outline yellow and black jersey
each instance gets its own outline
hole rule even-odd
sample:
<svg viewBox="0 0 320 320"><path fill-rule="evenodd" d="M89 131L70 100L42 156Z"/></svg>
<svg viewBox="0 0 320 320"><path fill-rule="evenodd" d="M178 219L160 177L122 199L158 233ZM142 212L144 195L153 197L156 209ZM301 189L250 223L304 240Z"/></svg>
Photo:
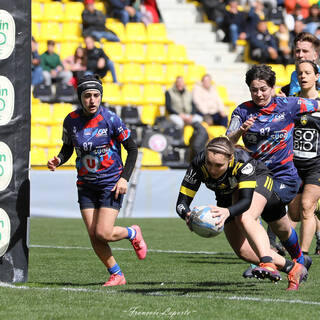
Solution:
<svg viewBox="0 0 320 320"><path fill-rule="evenodd" d="M209 175L205 165L205 153L203 152L196 157L190 165L186 173L182 182L176 209L179 215L184 218L186 213L190 211L189 206L199 188L203 182L207 188L215 192L217 205L221 207L228 207L231 216L243 213L244 208L250 205L253 193L256 187L260 184L261 189L265 190L259 193L265 195L273 190L273 180L268 169L263 163L251 158L248 152L240 148L236 148L233 159L230 163L228 168L224 175L218 179L214 179ZM232 193L237 190L247 190L241 194L244 198L248 198L242 206L236 205L232 205ZM264 179L259 179L261 177Z"/></svg>

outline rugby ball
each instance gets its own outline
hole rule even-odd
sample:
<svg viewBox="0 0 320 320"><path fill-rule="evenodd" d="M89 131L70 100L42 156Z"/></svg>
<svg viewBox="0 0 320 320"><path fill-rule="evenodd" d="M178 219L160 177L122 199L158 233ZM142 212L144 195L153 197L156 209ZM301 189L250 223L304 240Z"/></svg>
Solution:
<svg viewBox="0 0 320 320"><path fill-rule="evenodd" d="M215 225L219 222L220 218L218 217L212 217L211 207L207 206L201 206L193 208L190 214L190 224L193 231L198 235L205 238L214 237L218 235L223 231L223 227L219 228Z"/></svg>

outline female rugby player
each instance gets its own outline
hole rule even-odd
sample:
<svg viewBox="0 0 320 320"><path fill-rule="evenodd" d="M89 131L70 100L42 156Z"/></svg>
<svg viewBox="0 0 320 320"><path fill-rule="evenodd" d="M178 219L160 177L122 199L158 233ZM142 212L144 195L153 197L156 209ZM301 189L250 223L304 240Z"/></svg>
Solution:
<svg viewBox="0 0 320 320"><path fill-rule="evenodd" d="M257 278L268 278L275 282L281 279L277 267L288 274L289 285L287 290L297 290L301 281L307 274L307 270L302 264L287 260L271 249L266 231L257 219L260 215L268 222L281 218L286 214L286 210L278 211L280 200L273 190L273 180L268 169L263 163L251 158L248 152L243 149L234 148L233 143L226 137L219 137L210 141L203 152L196 156L190 165L182 182L176 208L179 215L189 224L190 205L201 184L205 183L206 187L216 193L217 206L211 208L212 216L220 218L219 227L223 226L227 238L235 253L241 258L255 264L260 264L252 272Z"/></svg>
<svg viewBox="0 0 320 320"><path fill-rule="evenodd" d="M319 106L319 101L294 97L274 97L274 88L276 79L275 74L268 65L254 65L246 74L246 82L250 90L252 100L239 105L233 112L227 134L235 144L242 135L245 146L250 150L253 158L258 159L265 163L272 173L274 180L274 187L275 193L279 196L282 201L279 207L279 212L285 210L285 206L295 197L300 185L300 179L293 163L293 137L294 119L299 115L303 113L310 113L318 110ZM298 237L295 230L291 227L287 214L280 219L269 223L272 229L279 238L291 257L304 265L304 258L298 243Z"/></svg>
<svg viewBox="0 0 320 320"><path fill-rule="evenodd" d="M101 105L102 91L102 84L97 76L86 76L79 80L77 91L80 104L82 108L70 113L64 120L63 129L63 145L58 156L48 161L47 167L53 171L67 161L71 156L75 147L77 155L76 164L78 175L77 179L78 197L81 213L89 235L93 249L99 258L109 271L111 277L103 286L113 286L126 284L125 278L120 268L112 254L111 249L108 243L121 240L126 238L130 240L139 259L145 259L147 250L139 225L135 225L125 228L114 225L117 216L127 189L127 184L134 168L137 155L137 147L131 136L129 131L118 116ZM128 153L124 167L121 158L121 143Z"/></svg>

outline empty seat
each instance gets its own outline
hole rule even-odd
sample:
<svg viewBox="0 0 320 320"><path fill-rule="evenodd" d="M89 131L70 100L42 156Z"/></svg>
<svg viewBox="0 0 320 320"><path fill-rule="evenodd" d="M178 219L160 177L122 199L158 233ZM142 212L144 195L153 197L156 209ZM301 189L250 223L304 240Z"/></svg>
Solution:
<svg viewBox="0 0 320 320"><path fill-rule="evenodd" d="M72 104L66 103L55 103L54 105L53 103L52 122L50 123L55 124L62 124L65 118L69 113L73 111L73 107Z"/></svg>
<svg viewBox="0 0 320 320"><path fill-rule="evenodd" d="M174 63L174 62L187 64L193 62L188 59L186 49L184 45L176 44L169 44L167 50L167 62L170 63Z"/></svg>
<svg viewBox="0 0 320 320"><path fill-rule="evenodd" d="M125 61L128 62L135 62L144 63L145 61L145 52L144 45L142 44L133 43L129 43L126 45L125 52Z"/></svg>
<svg viewBox="0 0 320 320"><path fill-rule="evenodd" d="M234 101L230 100L228 95L227 88L225 86L221 85L217 85L216 87L218 94L222 101L225 106L232 106L236 103Z"/></svg>
<svg viewBox="0 0 320 320"><path fill-rule="evenodd" d="M61 146L63 142L62 141L62 133L63 129L62 124L59 125L51 126L50 135L50 145L55 147L56 146Z"/></svg>
<svg viewBox="0 0 320 320"><path fill-rule="evenodd" d="M109 22L109 19L107 19L106 26L111 30L116 33L121 42L125 42L126 40L126 34L124 25L120 22Z"/></svg>
<svg viewBox="0 0 320 320"><path fill-rule="evenodd" d="M43 4L43 21L53 21L60 22L64 20L64 12L63 5L59 2L49 2Z"/></svg>
<svg viewBox="0 0 320 320"><path fill-rule="evenodd" d="M150 64L145 64L144 77L145 84L146 83L157 83L161 84L165 83L165 76L164 69L162 64L152 63L148 63Z"/></svg>
<svg viewBox="0 0 320 320"><path fill-rule="evenodd" d="M185 127L184 125L184 130L183 134L184 138L184 142L186 146L189 146L191 137L192 137L194 130L192 126L190 125L186 125Z"/></svg>
<svg viewBox="0 0 320 320"><path fill-rule="evenodd" d="M123 46L121 43L117 42L107 42L103 44L103 49L106 54L113 62L122 63L124 60L124 55Z"/></svg>
<svg viewBox="0 0 320 320"><path fill-rule="evenodd" d="M117 81L121 83L122 81L122 69L120 64L118 63L114 63L115 70L117 78ZM106 83L109 82L113 82L113 79L110 71L108 71L106 76L101 80Z"/></svg>
<svg viewBox="0 0 320 320"><path fill-rule="evenodd" d="M144 79L144 75L142 66L140 65L142 64L132 63L127 63L123 65L122 80L123 83L143 83Z"/></svg>
<svg viewBox="0 0 320 320"><path fill-rule="evenodd" d="M119 85L115 83L103 83L103 91L102 102L106 102L111 105L118 105L122 103L121 93Z"/></svg>
<svg viewBox="0 0 320 320"><path fill-rule="evenodd" d="M226 132L226 128L224 126L214 125L213 126L209 126L207 129L208 135L209 135L209 139L212 139L216 137L223 136L224 136Z"/></svg>
<svg viewBox="0 0 320 320"><path fill-rule="evenodd" d="M188 84L193 84L196 82L201 80L202 76L206 74L206 69L205 67L200 65L190 64L188 67L186 75L185 82Z"/></svg>
<svg viewBox="0 0 320 320"><path fill-rule="evenodd" d="M42 8L41 3L39 2L32 1L31 5L31 9L32 21L37 22L42 21L43 17Z"/></svg>
<svg viewBox="0 0 320 320"><path fill-rule="evenodd" d="M31 145L34 146L34 145L42 147L46 147L50 144L49 141L49 136L48 129L46 126L40 125L32 125L31 128Z"/></svg>
<svg viewBox="0 0 320 320"><path fill-rule="evenodd" d="M168 64L167 67L165 80L166 82L166 84L171 85L175 82L177 76L180 76L185 77L185 69L183 64Z"/></svg>
<svg viewBox="0 0 320 320"><path fill-rule="evenodd" d="M49 158L44 148L33 146L31 149L31 165L34 166L46 165Z"/></svg>
<svg viewBox="0 0 320 320"><path fill-rule="evenodd" d="M149 42L154 42L167 43L172 42L168 39L165 24L161 23L152 23L147 25L147 37Z"/></svg>
<svg viewBox="0 0 320 320"><path fill-rule="evenodd" d="M61 28L59 23L55 22L44 22L41 24L40 33L40 39L38 40L45 41L50 40L61 41L63 38L63 36Z"/></svg>
<svg viewBox="0 0 320 320"><path fill-rule="evenodd" d="M153 126L157 117L160 116L160 110L159 106L155 105L144 105L142 108L140 119L143 124Z"/></svg>
<svg viewBox="0 0 320 320"><path fill-rule="evenodd" d="M146 30L144 23L131 22L126 24L126 40L127 42L131 42L138 43L136 42L144 43L147 41L147 37Z"/></svg>
<svg viewBox="0 0 320 320"><path fill-rule="evenodd" d="M276 64L269 64L269 65L276 74L276 85L281 86L283 86L289 83L290 81L290 76L287 75L286 69L284 65Z"/></svg>
<svg viewBox="0 0 320 320"><path fill-rule="evenodd" d="M32 21L32 30L31 28L32 35L35 39L37 41L40 37L40 30L37 22Z"/></svg>
<svg viewBox="0 0 320 320"><path fill-rule="evenodd" d="M146 62L154 63L155 62L162 63L166 63L167 61L167 55L165 47L165 45L160 43L149 43L146 48Z"/></svg>
<svg viewBox="0 0 320 320"><path fill-rule="evenodd" d="M66 4L65 2L64 15L64 21L66 21L78 23L82 23L82 19L81 15L83 10L84 10L84 6L82 2L67 2Z"/></svg>
<svg viewBox="0 0 320 320"><path fill-rule="evenodd" d="M68 57L73 56L76 50L79 45L79 42L75 41L68 41L66 42L62 42L60 45L60 59L63 60Z"/></svg>
<svg viewBox="0 0 320 320"><path fill-rule="evenodd" d="M31 114L31 120L32 124L46 124L44 125L50 124L52 120L50 119L52 118L51 113L51 108L50 104L45 103L42 103L38 104L34 104L32 105Z"/></svg>
<svg viewBox="0 0 320 320"><path fill-rule="evenodd" d="M142 92L139 84L124 84L121 91L122 95L122 101L124 105L138 105L142 104L143 100Z"/></svg>
<svg viewBox="0 0 320 320"><path fill-rule="evenodd" d="M73 22L66 22L62 24L63 41L76 41L80 42L81 41L82 31L79 23Z"/></svg>
<svg viewBox="0 0 320 320"><path fill-rule="evenodd" d="M138 125L141 123L139 114L138 107L132 106L122 106L121 109L120 116L121 118L124 122L125 123L129 125Z"/></svg>
<svg viewBox="0 0 320 320"><path fill-rule="evenodd" d="M140 149L142 152L142 161L141 165L144 166L161 166L162 164L161 158L161 154L157 152L147 148L142 148Z"/></svg>
<svg viewBox="0 0 320 320"><path fill-rule="evenodd" d="M164 105L165 103L165 95L163 90L162 85L156 84L147 84L145 85L144 86L143 99L143 103L146 104Z"/></svg>
<svg viewBox="0 0 320 320"><path fill-rule="evenodd" d="M49 147L47 150L48 155L48 159L52 159L53 157L58 155L61 149L61 146L51 146L53 147Z"/></svg>

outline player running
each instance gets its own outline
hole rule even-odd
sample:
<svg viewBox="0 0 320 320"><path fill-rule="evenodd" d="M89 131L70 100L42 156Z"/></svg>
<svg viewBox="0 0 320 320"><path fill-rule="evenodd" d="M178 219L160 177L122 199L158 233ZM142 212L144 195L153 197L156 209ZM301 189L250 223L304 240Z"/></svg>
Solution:
<svg viewBox="0 0 320 320"><path fill-rule="evenodd" d="M145 259L147 251L147 246L144 240L139 226L124 227L114 226L115 221L121 207L124 195L127 191L127 185L133 170L137 156L137 147L124 123L116 114L101 106L102 86L98 76L86 76L79 80L77 92L81 108L71 113L65 118L63 126L63 145L58 156L48 161L47 167L52 171L67 161L71 156L75 147L77 155L76 166L78 174L77 178L78 197L81 213L89 235L93 249L110 273L110 279L102 286L113 286L126 284L126 280L120 268L112 254L111 249L108 243L121 240L126 238L130 240L139 259ZM127 150L128 154L124 167L121 158L121 144Z"/></svg>
<svg viewBox="0 0 320 320"><path fill-rule="evenodd" d="M218 137L210 141L203 152L196 156L190 165L183 179L176 207L177 212L189 225L190 205L201 184L205 184L207 188L215 192L217 202L217 206L212 206L212 217L220 216L219 228L223 226L226 236L235 253L244 260L260 265L253 270L253 274L259 278L268 278L276 283L281 277L277 269L287 273L289 282L287 290L298 290L301 281L307 274L306 268L301 264L286 259L271 249L267 234L257 217L261 216L268 223L280 220L286 215L285 208L278 210L282 202L273 190L274 182L268 169L263 163L251 158L248 152L243 149L235 148L232 142L226 137Z"/></svg>

